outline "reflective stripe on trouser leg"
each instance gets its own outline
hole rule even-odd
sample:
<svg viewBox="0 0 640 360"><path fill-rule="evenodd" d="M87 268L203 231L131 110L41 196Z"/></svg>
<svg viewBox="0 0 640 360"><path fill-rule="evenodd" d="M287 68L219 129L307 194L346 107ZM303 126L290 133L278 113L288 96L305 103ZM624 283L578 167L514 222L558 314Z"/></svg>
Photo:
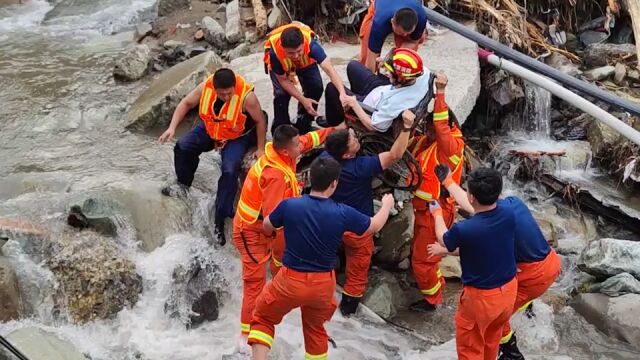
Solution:
<svg viewBox="0 0 640 360"><path fill-rule="evenodd" d="M509 342L513 334L513 331L510 331L506 334L508 335L503 336L500 340L500 345L505 344Z"/></svg>
<svg viewBox="0 0 640 360"><path fill-rule="evenodd" d="M323 360L327 359L327 353L316 355L312 355L308 353L305 353L305 360Z"/></svg>
<svg viewBox="0 0 640 360"><path fill-rule="evenodd" d="M273 337L270 335L264 332L256 330L251 330L248 337L248 340L253 343L257 342L267 346L271 349L273 342Z"/></svg>

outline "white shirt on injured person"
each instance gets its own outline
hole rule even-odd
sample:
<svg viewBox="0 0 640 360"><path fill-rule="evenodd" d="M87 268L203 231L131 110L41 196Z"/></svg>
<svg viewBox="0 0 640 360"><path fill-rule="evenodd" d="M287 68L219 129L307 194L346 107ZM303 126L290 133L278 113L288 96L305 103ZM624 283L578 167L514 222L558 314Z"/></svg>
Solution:
<svg viewBox="0 0 640 360"><path fill-rule="evenodd" d="M395 88L391 85L386 85L380 86L372 90L365 98L363 103L376 109L371 118L373 127L380 132L385 132L390 128L394 120L405 110L413 108L422 100L428 91L430 74L426 69L424 74L419 77L414 85L399 88Z"/></svg>

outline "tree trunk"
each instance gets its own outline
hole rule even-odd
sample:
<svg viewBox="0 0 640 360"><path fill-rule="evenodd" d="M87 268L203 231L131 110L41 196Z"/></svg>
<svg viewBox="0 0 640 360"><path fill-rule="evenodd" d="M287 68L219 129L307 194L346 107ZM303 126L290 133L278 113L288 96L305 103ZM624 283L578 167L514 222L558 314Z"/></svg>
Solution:
<svg viewBox="0 0 640 360"><path fill-rule="evenodd" d="M266 11L263 5L261 0L252 0L253 7L256 25L256 31L258 36L260 37L266 34L267 28L267 18Z"/></svg>

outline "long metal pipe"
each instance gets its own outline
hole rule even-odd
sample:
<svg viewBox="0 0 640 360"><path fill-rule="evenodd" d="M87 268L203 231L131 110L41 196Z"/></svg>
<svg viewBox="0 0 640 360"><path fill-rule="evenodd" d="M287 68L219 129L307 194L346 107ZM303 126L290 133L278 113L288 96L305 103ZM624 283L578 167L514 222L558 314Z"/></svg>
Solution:
<svg viewBox="0 0 640 360"><path fill-rule="evenodd" d="M475 42L479 45L494 52L504 58L511 60L519 65L548 77L559 82L564 85L612 105L619 107L635 115L640 116L640 104L629 101L616 96L593 85L572 77L530 57L476 32L457 22L452 20L445 16L425 7L429 21L438 24L455 32L466 38Z"/></svg>
<svg viewBox="0 0 640 360"><path fill-rule="evenodd" d="M492 65L516 75L534 84L547 90L553 94L594 117L596 119L609 126L622 135L638 145L640 145L640 133L632 127L621 121L601 108L570 90L548 78L535 73L530 70L512 62L497 56L485 50L479 49L479 57Z"/></svg>

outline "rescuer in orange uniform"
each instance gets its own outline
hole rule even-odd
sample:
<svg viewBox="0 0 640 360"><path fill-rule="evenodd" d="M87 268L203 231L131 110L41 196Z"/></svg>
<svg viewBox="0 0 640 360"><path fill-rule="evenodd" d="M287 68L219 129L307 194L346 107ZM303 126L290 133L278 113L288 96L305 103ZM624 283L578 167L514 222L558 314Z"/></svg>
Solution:
<svg viewBox="0 0 640 360"><path fill-rule="evenodd" d="M279 126L283 124L291 124L289 114L289 103L292 96L299 101L297 120L294 125L301 134L305 134L311 130L311 122L317 115L316 110L323 91L323 84L318 65L322 68L340 93L340 100L344 101L346 96L342 80L333 67L330 60L316 38L316 34L307 26L299 22L293 22L275 29L269 34L264 45L264 54L265 72L269 72L274 91L274 118L272 126L272 133ZM296 87L296 75L300 83L302 92Z"/></svg>
<svg viewBox="0 0 640 360"><path fill-rule="evenodd" d="M457 223L448 230L443 217L443 212L437 201L430 202L430 211L434 218L438 243L429 245L428 252L433 256L441 256L452 253L459 253L461 265L463 287L455 317L456 331L456 345L458 358L462 360L496 360L502 331L513 311L518 285L516 277L515 241L517 217L511 206L498 201L502 188L502 177L496 170L489 168L479 168L470 173L467 180L469 202L474 209L475 215L468 219Z"/></svg>
<svg viewBox="0 0 640 360"><path fill-rule="evenodd" d="M224 220L235 216L234 204L238 186L238 179L242 160L249 148L257 144L255 156L262 156L266 137L267 117L253 91L255 86L245 81L243 77L226 68L218 70L211 76L188 94L176 107L169 128L158 138L161 143L169 141L175 136L176 129L190 110L199 105L199 116L203 122L195 126L177 142L174 148L174 159L177 184L163 188L162 193L168 196L186 194L192 183L199 161L200 153L220 149L222 159L221 170L215 202L215 222L217 234L221 244L225 244L224 231Z"/></svg>
<svg viewBox="0 0 640 360"><path fill-rule="evenodd" d="M253 359L265 360L272 345L275 332L275 325L280 323L284 315L297 307L301 309L305 348L305 359L321 360L327 359L328 337L324 325L332 316L336 308L334 294L336 285L334 269L337 257L336 253L345 232L349 231L359 235L375 233L380 230L386 221L394 201L392 195L388 194L382 198L382 207L375 216L370 217L346 205L334 202L330 198L337 186L341 168L340 164L332 157L322 156L314 160L310 169L311 193L301 197L284 200L264 221L265 231L271 232L280 227L284 226L286 245L283 268L265 288L258 298L247 342L252 346Z"/></svg>
<svg viewBox="0 0 640 360"><path fill-rule="evenodd" d="M534 300L546 292L560 274L561 268L561 261L554 249L550 247L534 217L525 203L517 197L511 196L498 200L497 204L509 207L513 210L516 216L515 253L517 271L518 290L514 307L513 313L525 310ZM467 193L452 179L450 170L446 166L440 165L436 169L436 173L441 182L455 199L462 209L470 214L474 214L474 210L468 199ZM518 348L516 337L512 331L508 321L503 329L500 344L500 355L499 360L524 360L523 356Z"/></svg>
<svg viewBox="0 0 640 360"><path fill-rule="evenodd" d="M423 177L420 187L414 192L413 205L415 216L414 234L412 248L412 268L420 291L425 298L411 305L411 309L415 311L433 311L437 305L442 304L444 281L439 269L440 257L429 255L425 250L429 244L437 243L433 218L429 212L428 203L435 200L440 200L446 225L451 226L455 217L455 206L448 194L442 192L440 183L434 172L435 167L439 164L447 164L453 171L452 177L458 184L462 176L464 143L460 129L455 119L451 118L445 99L444 90L448 81L446 76L442 73L438 73L435 80L436 90L433 118L433 124L426 135L414 138L410 147L414 155L419 161Z"/></svg>
<svg viewBox="0 0 640 360"><path fill-rule="evenodd" d="M281 265L284 248L284 236L282 231L277 231L275 237L264 235L262 231L262 219L269 215L283 199L300 196L300 188L296 176L296 164L298 156L323 144L327 135L335 129L330 128L311 132L300 137L297 129L290 125L283 125L277 128L273 136L273 141L266 144L264 153L250 169L243 185L234 220L233 237L234 244L241 256L242 262L243 296L241 315L241 333L248 334L256 298L266 283L266 264L270 265L272 274L276 273Z"/></svg>

